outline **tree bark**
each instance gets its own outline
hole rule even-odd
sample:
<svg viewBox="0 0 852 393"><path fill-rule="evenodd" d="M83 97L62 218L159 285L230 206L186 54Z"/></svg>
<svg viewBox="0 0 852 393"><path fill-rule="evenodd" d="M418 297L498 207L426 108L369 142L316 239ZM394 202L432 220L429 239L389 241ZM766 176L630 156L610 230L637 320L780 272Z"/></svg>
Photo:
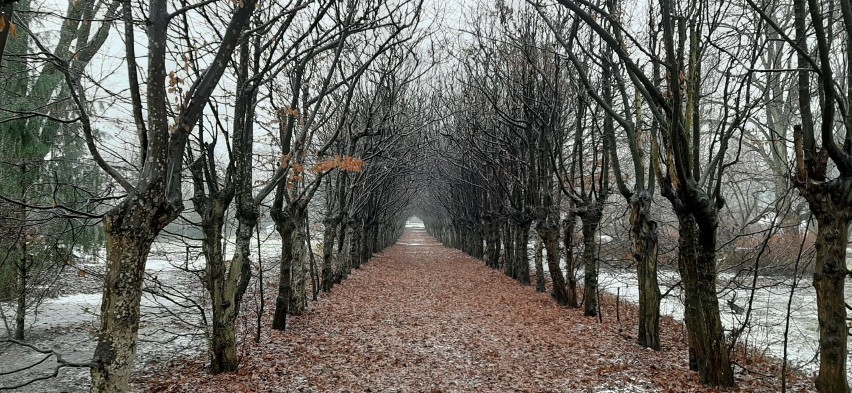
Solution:
<svg viewBox="0 0 852 393"><path fill-rule="evenodd" d="M566 305L571 308L577 308L579 305L577 297L577 284L574 272L575 268L573 252L573 236L576 220L575 214L572 209L563 221L563 240L566 264Z"/></svg>
<svg viewBox="0 0 852 393"><path fill-rule="evenodd" d="M470 229L472 246L471 249L471 256L477 259L483 259L484 255L483 241L482 230L478 225Z"/></svg>
<svg viewBox="0 0 852 393"><path fill-rule="evenodd" d="M233 360L233 367L236 368L236 361L235 350L232 357L227 352L228 344L224 342L227 335L222 332L223 324L223 305L222 288L224 284L225 265L222 247L223 238L222 231L224 220L225 209L222 205L223 200L215 196L211 197L197 194L193 200L196 210L201 216L201 225L204 235L202 243L202 251L206 259L204 284L211 297L212 319L212 324L209 336L209 356L211 372L215 373L232 371L229 361Z"/></svg>
<svg viewBox="0 0 852 393"><path fill-rule="evenodd" d="M487 266L493 269L499 269L500 254L501 248L499 226L495 223L490 223L486 225L485 234L486 249L485 250L485 261Z"/></svg>
<svg viewBox="0 0 852 393"><path fill-rule="evenodd" d="M140 304L145 265L150 248L158 232L176 216L178 209L169 209L157 204L151 199L143 195L134 194L127 197L124 202L108 213L104 221L106 240L107 273L105 277L104 292L101 308L101 323L98 341L93 358L94 365L91 370L92 382L92 390L98 392L127 392L132 372L139 324Z"/></svg>
<svg viewBox="0 0 852 393"><path fill-rule="evenodd" d="M329 292L334 284L339 281L337 278L340 274L341 267L339 255L335 256L334 249L337 235L339 231L339 219L326 220L323 236L323 251L322 274L322 283L321 288L323 292ZM334 265L337 265L337 272L335 272Z"/></svg>
<svg viewBox="0 0 852 393"><path fill-rule="evenodd" d="M537 238L535 244L534 256L534 260L536 272L536 292L545 292L545 281L543 269L543 246L541 238Z"/></svg>
<svg viewBox="0 0 852 393"><path fill-rule="evenodd" d="M638 341L639 345L656 350L660 350L659 326L661 293L659 289L657 273L658 251L657 224L650 217L650 208L651 200L650 195L645 191L634 193L630 200L630 218L631 230L630 234L633 250L633 257L637 267L637 274L639 285L639 326Z"/></svg>
<svg viewBox="0 0 852 393"><path fill-rule="evenodd" d="M276 330L285 330L288 311L289 300L291 296L292 288L291 284L292 268L292 243L287 239L291 240L295 225L289 214L282 212L277 212L273 211L272 216L276 223L276 228L282 240L282 247L279 278L278 289L278 294L276 298L274 315L272 324L272 328Z"/></svg>
<svg viewBox="0 0 852 393"><path fill-rule="evenodd" d="M256 218L239 217L235 253L228 265L227 271L221 269L219 273L228 275L222 278L213 293L213 326L212 343L213 355L211 359L211 371L215 373L236 371L238 366L236 330L236 321L243 296L248 286L251 277L250 258L250 243L256 222Z"/></svg>
<svg viewBox="0 0 852 393"><path fill-rule="evenodd" d="M347 231L347 236L350 239L349 244L349 258L353 268L356 269L360 268L361 264L361 245L363 234L357 226L359 221L354 220L348 224Z"/></svg>
<svg viewBox="0 0 852 393"><path fill-rule="evenodd" d="M296 208L292 217L295 227L291 234L291 245L292 255L290 264L291 274L291 290L289 300L288 313L291 315L301 315L305 310L307 302L306 292L308 257L308 251L306 245L306 237L304 225L305 219L305 212Z"/></svg>
<svg viewBox="0 0 852 393"><path fill-rule="evenodd" d="M362 235L360 239L360 264L366 264L372 255L372 246L374 241L375 233L372 225L367 224L362 221Z"/></svg>
<svg viewBox="0 0 852 393"><path fill-rule="evenodd" d="M823 205L816 209L811 204L818 221L816 244L817 255L813 279L814 286L816 290L819 327L820 365L816 381L817 390L822 393L849 393L846 368L848 332L846 317L847 313L845 301L845 278L848 273L845 261L848 238L849 218L852 214L845 212L838 214L837 206L826 198Z"/></svg>
<svg viewBox="0 0 852 393"><path fill-rule="evenodd" d="M592 206L588 206L580 215L582 223L583 242L584 246L583 254L584 272L584 316L598 316L598 297L598 253L597 230L602 218L602 207Z"/></svg>
<svg viewBox="0 0 852 393"><path fill-rule="evenodd" d="M559 238L559 233L557 227L553 226L540 226L537 230L542 239L546 254L546 258L552 284L552 288L551 295L557 303L562 306L570 306L565 277L563 275L560 265L560 255L558 242Z"/></svg>
<svg viewBox="0 0 852 393"><path fill-rule="evenodd" d="M530 222L518 224L515 234L515 272L516 270L515 277L522 285L530 285L531 283L529 258L528 251L529 238Z"/></svg>
<svg viewBox="0 0 852 393"><path fill-rule="evenodd" d="M19 251L16 273L17 273L17 281L16 286L17 298L16 321L14 338L18 340L24 340L25 336L25 319L27 304L28 265L29 267L29 262L26 236L26 231L22 231L22 236L18 238ZM20 223L24 223L23 219Z"/></svg>
<svg viewBox="0 0 852 393"><path fill-rule="evenodd" d="M690 361L698 371L702 383L715 386L733 386L734 382L732 368L720 318L716 290L715 254L716 246L716 235L712 223L700 223L691 211L677 210L680 229L678 266L680 270L685 296L685 319L690 345Z"/></svg>
<svg viewBox="0 0 852 393"><path fill-rule="evenodd" d="M503 267L506 275L516 280L516 259L514 235L513 234L514 230L512 225L508 223L505 223L502 230L504 248L503 257Z"/></svg>

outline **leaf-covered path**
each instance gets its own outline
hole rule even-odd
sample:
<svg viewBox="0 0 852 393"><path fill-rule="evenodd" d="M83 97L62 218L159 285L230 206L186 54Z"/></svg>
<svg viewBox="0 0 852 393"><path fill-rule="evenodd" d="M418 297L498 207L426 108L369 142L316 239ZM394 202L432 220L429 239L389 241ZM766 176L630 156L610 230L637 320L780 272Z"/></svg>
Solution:
<svg viewBox="0 0 852 393"><path fill-rule="evenodd" d="M407 231L396 245L384 251L311 306L311 310L303 316L291 317L286 332L266 332L261 344L246 344L238 373L213 376L204 373L199 362L170 370L145 384L151 390L200 392L211 391L350 391L355 392L404 391L408 392L517 391L593 392L710 391L697 384L697 374L687 371L686 352L677 325L667 320L663 352L648 351L635 344L634 322L615 323L613 305L604 301L604 323L582 316L582 311L560 308L545 294L535 292L533 287L521 285L459 251L445 248L421 231ZM777 380L757 380L739 375L741 388L754 391L777 391ZM631 313L622 305L622 319L629 319Z"/></svg>

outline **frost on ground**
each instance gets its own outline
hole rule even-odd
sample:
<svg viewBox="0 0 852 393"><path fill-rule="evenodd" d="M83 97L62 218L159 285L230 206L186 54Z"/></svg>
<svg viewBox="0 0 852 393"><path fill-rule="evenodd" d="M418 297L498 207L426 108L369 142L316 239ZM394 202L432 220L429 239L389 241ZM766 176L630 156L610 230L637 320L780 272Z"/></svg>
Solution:
<svg viewBox="0 0 852 393"><path fill-rule="evenodd" d="M169 362L199 356L205 348L202 314L209 312L200 279L204 263L197 251L189 250L183 245L156 242L146 265L145 291L141 304L139 341L136 353L136 375L144 374ZM27 317L26 343L45 350L53 350L69 362L86 363L91 359L97 340L98 318L102 294L102 277L105 270L103 254L64 271L56 285L51 297L42 301ZM57 364L56 359L14 343L0 343L0 388L15 386L37 378L51 376ZM90 385L89 368L61 368L56 377L37 382L15 390L22 392L88 392ZM14 309L11 304L0 304L9 323L14 323ZM7 328L0 338L8 338L11 333ZM263 256L272 259L266 251Z"/></svg>
<svg viewBox="0 0 852 393"><path fill-rule="evenodd" d="M792 279L785 277L759 276L748 321L745 312L751 291L742 287L750 285L751 276L746 279L747 283L743 286L742 277L738 278L731 274L720 274L718 283L720 312L726 332L730 335L733 329L745 327L738 341L761 354L779 359L784 357L784 332L788 330L787 359L791 369L814 375L818 370L818 326L815 291L808 277L797 280L795 290L791 298ZM598 273L598 282L600 291L620 298L622 304L628 303L637 304L639 297L636 269L611 266L602 264ZM658 274L661 293L666 294L660 302L661 314L682 322L684 309L679 275L676 271L661 269ZM852 304L852 282L847 280L846 296L848 304ZM583 283L583 270L579 268L576 274L579 285ZM731 302L744 309L735 313L730 306ZM848 364L852 364L852 340L849 341L850 348ZM546 277L549 272L546 263L543 267ZM789 329L787 323L788 300L789 304ZM852 379L852 370L848 370L850 379ZM565 266L563 259L562 266L564 272Z"/></svg>
<svg viewBox="0 0 852 393"><path fill-rule="evenodd" d="M25 342L40 349L53 350L67 361L86 364L91 358L96 344L102 284L99 280L88 280L82 285L76 270L65 273L59 284L66 288L73 288L80 292L46 299L28 315L28 328ZM147 292L142 301L142 311L136 365L138 371L180 355L196 355L202 346L198 330L190 327L175 307L169 310L161 306L166 300ZM31 349L12 343L1 343L0 348L0 374L26 367L25 371L0 376L0 387L16 386L30 380L51 375L57 365L56 357L50 357ZM23 392L88 392L90 384L89 369L82 367L65 367L60 369L56 377L37 382L16 390ZM153 262L148 271L152 278L176 282L171 286L184 285L185 279L179 278L183 272L157 269L166 263ZM101 275L104 269L103 264L92 263L85 266L78 266L93 276Z"/></svg>
<svg viewBox="0 0 852 393"><path fill-rule="evenodd" d="M397 245L374 257L328 295L320 298L305 315L289 318L286 332L265 331L259 344L249 341L242 348L241 368L236 373L212 376L204 372L202 359L170 368L145 380L150 391L183 392L254 391L271 392L298 391L313 392L336 391L455 391L664 392L712 391L699 385L697 374L688 370L687 353L679 323L670 318L663 318L663 351L650 351L635 345L635 314L622 309L622 324L609 317L603 323L583 316L581 310L560 308L545 293L536 293L532 287L523 286L461 252L443 247L420 231L408 231ZM754 374L737 368L739 391L777 391L777 363L765 362L753 365ZM807 380L793 379L790 391L807 391L812 384ZM607 315L614 315L614 298L604 296L602 308ZM270 309L265 316L267 325L271 317Z"/></svg>
<svg viewBox="0 0 852 393"><path fill-rule="evenodd" d="M791 279L760 276L753 300L751 314L746 322L746 311L751 291L743 289L726 288L727 284L733 281L732 275L721 274L718 287L720 291L720 310L723 324L729 335L733 329L738 329L746 325L738 341L762 354L782 359L784 355L784 333L788 329L787 352L787 359L793 369L809 373L818 372L818 326L815 291L809 280L797 282L794 295L790 298ZM638 285L635 273L631 271L608 269L600 272L599 281L601 289L613 295L619 294L624 301L638 302ZM674 287L661 302L661 313L679 320L683 319L683 298L679 287ZM676 272L660 271L661 291L666 292L680 281ZM847 282L847 302L852 303L851 288ZM789 328L787 328L787 314L788 300L790 304ZM731 310L730 301L744 310ZM848 360L852 363L852 352Z"/></svg>

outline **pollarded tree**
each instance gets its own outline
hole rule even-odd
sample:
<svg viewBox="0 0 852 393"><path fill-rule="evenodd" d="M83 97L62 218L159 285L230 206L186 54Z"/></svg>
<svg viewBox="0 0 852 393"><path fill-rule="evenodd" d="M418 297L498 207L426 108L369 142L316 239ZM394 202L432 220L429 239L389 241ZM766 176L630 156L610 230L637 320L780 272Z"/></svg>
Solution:
<svg viewBox="0 0 852 393"><path fill-rule="evenodd" d="M255 196L253 189L254 147L255 141L254 134L259 94L269 78L282 70L298 46L281 47L282 39L306 7L304 2L297 0L289 4L271 6L257 12L253 20L253 26L241 39L234 71L236 82L233 123L228 134L231 139L228 149L229 159L225 173L220 172L215 152L220 128L224 127L218 112L219 102L212 96L209 108L215 120L209 129L198 127L197 143L191 144L198 149L197 159L189 155L192 162L190 166L194 187L193 204L201 219L202 239L202 252L205 258L204 284L211 297L212 318L208 334L208 351L210 358L210 369L213 373L235 371L238 365L236 323L242 300L251 278L250 241L257 225L259 205L283 178L280 168ZM223 226L232 201L235 205L235 216L237 223L234 256L229 260L225 260ZM196 56L188 56L195 60L194 64L172 75L175 90L181 89L179 82L183 72L199 69ZM311 16L314 20L322 18L329 5L318 7L317 14ZM188 21L184 20L184 33L189 31ZM190 43L193 37L186 33L185 41ZM203 47L198 42L190 47ZM298 37L309 33L300 32Z"/></svg>
<svg viewBox="0 0 852 393"><path fill-rule="evenodd" d="M404 45L393 48L377 58L372 67L365 72L364 76L346 90L346 100L351 102L341 116L339 137L329 150L335 157L331 159L350 170L340 171L327 179L325 192L326 216L324 220L322 278L322 289L327 291L361 263L361 258L351 259L352 248L360 248L360 243L353 245L356 221L371 214L383 214L382 210L368 214L365 209L372 204L367 201L382 198L392 198L398 195L382 195L391 192L391 188L383 188L376 171L378 166L390 169L389 175L404 176L415 166L412 162L416 156L416 142L423 124L429 124L425 114L429 99L415 87L429 63L421 61L414 53L421 40L417 38ZM380 203L376 206L391 210L391 203ZM410 149L400 152L395 148L397 144ZM395 218L397 212L387 214ZM403 163L407 166L399 167Z"/></svg>
<svg viewBox="0 0 852 393"><path fill-rule="evenodd" d="M284 108L277 107L282 115L278 135L281 151L281 165L287 178L275 188L271 214L282 240L282 259L273 328L283 330L286 326L286 315L303 313L307 300L305 294L306 288L308 252L306 245L305 225L308 205L329 171L311 171L327 160L326 153L337 140L345 123L330 115L330 111L340 109L344 114L350 102L345 95L337 95L341 102L329 102L330 92L357 82L378 57L387 51L408 41L420 20L421 1L403 1L398 3L362 2L353 0L343 4L323 28L312 34L313 43L293 61L289 87L278 86L290 100ZM320 132L323 127L331 128L331 132Z"/></svg>
<svg viewBox="0 0 852 393"><path fill-rule="evenodd" d="M505 23L514 25L506 29L507 40L517 46L522 72L510 85L509 90L516 90L512 83L518 83L517 88L521 93L520 99L527 125L531 131L528 135L531 148L526 164L531 172L528 178L527 190L529 194L526 203L530 204L530 212L536 224L535 228L542 241L545 251L552 289L551 294L558 304L568 306L572 305L560 263L559 235L561 197L557 156L568 133L577 131L570 127L569 107L570 97L569 69L565 63L554 36L531 8L521 5L513 14L505 17ZM537 274L539 280L543 279L543 274Z"/></svg>
<svg viewBox="0 0 852 393"><path fill-rule="evenodd" d="M88 100L80 76L57 64L69 87L70 94L80 117L84 136L94 161L123 188L127 195L104 216L104 229L106 240L107 266L101 312L101 324L92 367L92 390L96 392L122 392L128 389L132 370L138 332L142 283L148 253L153 242L162 229L183 211L182 180L186 144L193 129L197 125L210 96L216 88L238 44L238 40L255 9L256 1L246 0L232 5L231 16L215 44L215 53L205 61L207 67L179 98L179 106L173 110L169 105L167 52L171 46L169 32L185 13L191 19L203 7L210 6L210 2L184 3L171 8L167 0L152 0L145 8L144 24L147 35L147 53L145 99L143 103L136 60L136 26L130 1L122 3L129 86L132 100L134 123L137 133L142 164L138 172L125 176L103 158L94 138Z"/></svg>
<svg viewBox="0 0 852 393"><path fill-rule="evenodd" d="M213 317L210 338L211 369L215 372L231 371L237 368L235 324L241 300L250 279L250 241L256 227L259 204L284 181L289 180L293 186L294 172L298 176L315 175L313 184L319 185L324 176L334 170L352 170L340 156L318 162L312 169L284 158L257 192L253 191L254 128L258 122L262 128L268 124L289 125L295 113L275 109L273 80L293 64L306 65L305 58L312 59L326 52L333 52L334 59L338 59L347 37L358 35L372 26L354 26L353 3L327 2L311 4L297 1L284 6L265 9L256 14L254 26L241 41L239 56L236 62L236 96L233 125L230 131L231 142L228 146L230 157L225 174L218 174L214 150L218 134L213 134L211 143L205 142L206 131L199 128L198 139L199 155L191 166L195 187L194 205L201 216L201 225L204 231L203 251L207 262L205 284L212 298ZM228 262L223 259L223 226L227 209L234 202L237 225L234 256ZM329 83L330 79L317 89L316 108L322 108L324 97L330 97L336 90L357 80L364 68L356 68L343 82ZM257 121L257 106L268 100L277 121L265 123ZM323 35L318 33L320 25L333 19L346 21L335 24L340 28L337 34ZM293 231L302 237L308 220L293 221ZM346 112L349 101L329 106L331 113L322 114L330 118L336 110ZM340 66L334 60L316 72L335 73ZM306 252L302 241L296 240L297 260L302 263ZM222 126L215 102L209 108L216 115L214 129ZM332 144L340 130L328 134L325 146ZM326 120L319 119L316 128L324 131ZM291 237L283 243L285 247L293 246ZM315 188L307 187L310 191L304 199L308 201ZM319 34L320 41L310 41ZM316 154L321 157L324 146Z"/></svg>
<svg viewBox="0 0 852 393"><path fill-rule="evenodd" d="M824 7L834 8L835 2L793 0L794 32L792 36L769 15L770 10L764 5L748 0L748 4L771 26L770 33L781 37L796 54L797 100L801 124L794 127L794 170L793 183L807 202L818 225L816 244L817 252L813 283L817 294L820 366L816 382L817 391L849 393L847 375L848 331L847 324L847 306L844 295L846 278L849 273L846 263L846 249L849 225L852 220L852 105L852 84L849 79L852 75L852 51L847 45L833 46L834 33L848 44L852 34L852 10L848 1L840 1L840 22L835 32L834 21L826 18ZM846 69L837 72L836 60L845 62ZM842 144L838 144L839 133L845 133ZM815 114L813 110L815 100L820 111ZM819 115L818 125L814 116Z"/></svg>
<svg viewBox="0 0 852 393"><path fill-rule="evenodd" d="M758 60L754 47L721 47L726 36L723 20L714 16L726 15L732 5L702 1L677 2L661 0L650 15L660 21L659 30L652 28L651 35L660 42L659 48L643 48L650 61L664 69L664 76L639 66L628 51L625 42L632 46L643 47L631 35L621 41L612 31L630 32L623 23L610 30L596 17L603 16L610 23L618 22L606 10L585 0L559 0L558 2L591 28L616 55L659 125L659 134L651 137L660 152L652 164L663 196L670 201L679 224L678 263L685 294L685 319L690 343L691 366L698 370L703 383L720 386L734 385L732 367L720 317L716 286L716 258L719 212L725 201L722 195L723 171L731 165L727 161L730 140L739 131L756 104L750 95L751 73L735 74L724 71L742 64L747 68ZM715 83L712 93L719 98L705 101L706 91ZM710 66L702 65L709 55L718 60ZM711 122L702 120L709 114L720 116Z"/></svg>
<svg viewBox="0 0 852 393"><path fill-rule="evenodd" d="M628 92L623 69L614 60L611 48L603 47L598 73L600 73L599 83L595 84L590 74L595 68L588 62L583 63L575 53L574 31L578 26L573 26L571 30L557 24L558 16L547 15L541 7L536 8L566 50L566 54L573 66L580 83L585 87L587 96L598 104L607 114L604 119L602 130L618 190L630 205L630 233L633 259L637 267L637 275L639 286L639 312L638 341L640 345L656 350L660 350L659 325L661 296L657 278L657 224L651 217L651 205L655 191L655 180L651 167L654 157L647 144L643 142L643 134L654 135L658 132L656 120L652 119L650 129L645 130L643 114L638 110L634 117L630 112L642 106L630 103L628 97L637 95ZM628 149L631 176L622 174L616 141L614 122L623 129ZM620 15L621 2L613 1L608 3L610 15ZM617 24L608 26L615 37L623 41ZM633 179L632 188L627 185L629 176Z"/></svg>

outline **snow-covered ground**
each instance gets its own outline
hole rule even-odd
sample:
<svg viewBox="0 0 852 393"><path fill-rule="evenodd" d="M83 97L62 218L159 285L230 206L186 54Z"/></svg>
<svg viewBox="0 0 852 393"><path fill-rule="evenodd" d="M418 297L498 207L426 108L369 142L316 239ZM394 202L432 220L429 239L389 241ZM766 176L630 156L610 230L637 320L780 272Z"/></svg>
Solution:
<svg viewBox="0 0 852 393"><path fill-rule="evenodd" d="M97 340L96 334L102 294L100 285L76 283L76 270L61 277L60 285L73 287L80 292L43 300L41 305L27 316L26 342L42 349L55 351L68 361L86 362L91 359ZM171 307L177 316L171 315L159 305L168 302L163 298L146 292L142 300L142 309L136 365L137 370L142 370L152 365L180 355L196 354L202 338L197 330L189 328L179 316L192 316L176 307ZM25 347L12 344L1 344L0 349L0 373L30 367L25 371L0 376L0 387L14 386L29 380L50 375L56 366L55 358L50 358L42 363L36 364L46 356ZM62 368L56 377L34 383L18 390L24 392L84 392L89 390L89 372L87 368ZM172 287L182 286L193 277L180 277L184 272L172 266L164 259L150 258L146 270L151 279L146 281L146 287L151 288L155 276L157 281L166 282ZM104 267L101 257L94 261L77 267L95 275L103 273ZM11 305L3 305L8 311Z"/></svg>
<svg viewBox="0 0 852 393"><path fill-rule="evenodd" d="M784 333L787 328L787 313L789 300L789 321L787 349L787 361L795 368L809 373L818 371L818 328L815 291L808 276L799 281L791 298L792 279L773 277L759 277L748 322L738 341L765 354L781 359L784 355ZM720 310L723 323L729 334L731 330L743 326L746 316L745 311L734 313L726 300L733 299L736 291L735 305L746 308L751 291L747 289L733 289L733 285L725 285L735 279L732 274L720 274L718 287L720 294ZM599 272L599 285L602 290L614 295L618 294L623 301L638 302L638 282L635 271L604 266ZM680 281L678 272L670 270L659 270L660 293L670 292L661 300L661 313L682 321L684 308L681 288L675 285ZM852 285L847 281L847 302L852 304ZM583 273L581 268L578 274L578 282L582 283ZM546 264L543 269L548 272Z"/></svg>
<svg viewBox="0 0 852 393"><path fill-rule="evenodd" d="M209 313L205 293L199 277L203 272L204 260L197 249L191 249L187 259L187 249L184 245L159 242L154 245L146 265L145 291L142 298L139 338L136 356L136 373L143 373L148 369L176 359L196 356L204 350L205 344L201 320L202 312ZM86 362L91 359L97 340L98 319L102 294L102 280L94 278L104 273L104 254L92 256L89 262L76 266L89 273L81 274L75 269L66 271L59 280L60 295L45 300L27 316L26 342L41 349L54 350L69 362ZM45 355L19 345L4 343L0 345L0 388L14 386L26 381L52 374L56 365L55 357L41 362ZM89 370L85 368L62 368L55 378L49 378L16 390L23 392L88 392L90 384ZM265 240L261 251L266 270L272 267L272 260L277 264L281 241L271 237ZM0 304L7 318L14 322L14 312L11 304ZM28 368L20 372L6 373L22 368ZM232 248L228 251L228 257L232 256Z"/></svg>

